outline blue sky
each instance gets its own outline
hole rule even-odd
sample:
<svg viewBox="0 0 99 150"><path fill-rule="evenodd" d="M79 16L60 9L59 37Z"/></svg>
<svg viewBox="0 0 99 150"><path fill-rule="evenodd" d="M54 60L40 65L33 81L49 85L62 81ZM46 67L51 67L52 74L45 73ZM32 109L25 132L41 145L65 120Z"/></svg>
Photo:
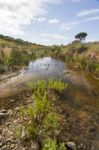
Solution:
<svg viewBox="0 0 99 150"><path fill-rule="evenodd" d="M6 35L12 36L16 38L21 38L32 42L46 45L59 44L66 44L74 40L74 37L77 33L82 32L87 32L88 34L87 41L98 41L99 39L99 1L97 0L14 0L0 0L0 33Z"/></svg>

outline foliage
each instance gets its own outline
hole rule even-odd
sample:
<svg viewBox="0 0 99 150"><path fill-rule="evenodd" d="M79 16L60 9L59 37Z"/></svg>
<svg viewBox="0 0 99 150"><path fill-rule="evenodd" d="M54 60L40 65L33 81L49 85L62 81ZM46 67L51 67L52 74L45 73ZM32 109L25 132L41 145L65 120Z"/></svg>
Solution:
<svg viewBox="0 0 99 150"><path fill-rule="evenodd" d="M75 52L81 53L86 51L87 50L87 46L83 44L79 43L81 44L76 44L76 45L74 49Z"/></svg>
<svg viewBox="0 0 99 150"><path fill-rule="evenodd" d="M59 116L55 113L51 112L49 113L48 113L44 121L44 124L50 128L54 127L53 128L53 129L57 129L59 126L59 121L58 123L59 119Z"/></svg>
<svg viewBox="0 0 99 150"><path fill-rule="evenodd" d="M55 140L48 138L46 139L44 140L46 141L44 141L42 150L66 150L65 144L63 143L62 142L59 146L56 141L57 140Z"/></svg>
<svg viewBox="0 0 99 150"><path fill-rule="evenodd" d="M44 142L43 149L41 150L57 150L58 146L57 147L57 142L54 140L48 138L48 140L47 138Z"/></svg>
<svg viewBox="0 0 99 150"><path fill-rule="evenodd" d="M85 40L85 39L87 35L87 33L83 32L78 33L75 37L75 38L80 40L81 41Z"/></svg>
<svg viewBox="0 0 99 150"><path fill-rule="evenodd" d="M26 109L22 108L20 108L20 114L23 120L25 129L26 129L26 132L28 132L28 136L34 139L40 136L44 137L47 136L52 135L54 137L58 134L59 134L60 117L58 113L56 114L53 110L52 103L49 97L48 91L50 90L48 89L55 89L59 91L60 92L66 88L67 86L63 83L61 81L55 80L43 81L45 80L41 80L37 82L32 82L27 85L31 88L31 89L33 93L33 106L29 105ZM25 123L24 118L28 118L27 119Z"/></svg>
<svg viewBox="0 0 99 150"><path fill-rule="evenodd" d="M22 133L22 128L20 127L16 127L14 131L15 136L16 138L20 138Z"/></svg>
<svg viewBox="0 0 99 150"><path fill-rule="evenodd" d="M49 80L48 83L48 87L51 89L55 89L59 91L60 92L66 88L67 88L67 84L64 83L59 80Z"/></svg>

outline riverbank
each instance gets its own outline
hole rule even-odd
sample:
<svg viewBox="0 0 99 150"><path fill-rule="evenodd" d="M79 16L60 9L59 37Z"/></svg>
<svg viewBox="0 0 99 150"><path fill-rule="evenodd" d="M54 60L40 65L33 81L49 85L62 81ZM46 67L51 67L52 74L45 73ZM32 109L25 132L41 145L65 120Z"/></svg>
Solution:
<svg viewBox="0 0 99 150"><path fill-rule="evenodd" d="M91 108L89 107L83 107L83 109L78 109L74 107L69 102L70 97L64 97L64 99L59 100L54 97L56 96L52 97L53 105L56 112L63 116L61 124L61 132L58 137L58 141L64 142L65 144L68 142L70 142L75 145L77 150L90 150L93 148L94 150L98 150L99 146L98 140L99 127L98 125L99 121L99 117L97 112ZM42 141L37 140L31 141L33 140L25 141L25 133L23 132L20 138L17 138L15 134L15 128L21 126L22 126L23 123L20 117L19 111L20 109L20 107L26 107L29 105L33 106L33 99L31 93L26 92L18 96L17 97L17 102L16 99L11 100L11 102L8 106L1 109L0 112L0 122L1 120L0 127L0 146L1 150L4 150L4 148L8 150L14 149L19 150L28 150L26 149L33 150L39 150L40 142ZM94 121L94 118L96 118L97 121ZM68 94L69 90L66 94L67 96Z"/></svg>
<svg viewBox="0 0 99 150"><path fill-rule="evenodd" d="M6 72L2 74L0 74L0 82L6 82L11 78L17 76L21 73L21 69L18 70L13 72L12 71L10 72Z"/></svg>

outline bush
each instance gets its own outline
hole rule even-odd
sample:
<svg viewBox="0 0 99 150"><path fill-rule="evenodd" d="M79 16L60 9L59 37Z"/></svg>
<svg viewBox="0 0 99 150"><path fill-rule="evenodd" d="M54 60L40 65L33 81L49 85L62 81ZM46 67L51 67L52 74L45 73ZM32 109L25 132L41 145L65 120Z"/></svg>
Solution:
<svg viewBox="0 0 99 150"><path fill-rule="evenodd" d="M87 50L87 46L86 46L82 44L77 44L74 49L75 53L77 51L79 53L85 52Z"/></svg>

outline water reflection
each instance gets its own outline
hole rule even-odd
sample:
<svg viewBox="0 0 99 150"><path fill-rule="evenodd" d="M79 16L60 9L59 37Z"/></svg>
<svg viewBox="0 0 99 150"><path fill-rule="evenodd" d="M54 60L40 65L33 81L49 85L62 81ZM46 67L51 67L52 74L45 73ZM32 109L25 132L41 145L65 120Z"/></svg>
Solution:
<svg viewBox="0 0 99 150"><path fill-rule="evenodd" d="M33 62L33 61L30 62L28 66L28 67L23 70L22 70L21 74L23 75L30 74L34 75L34 74L38 76L39 74L39 78L45 77L46 78L56 78L61 77L61 79L64 75L64 72L63 72L65 68L65 66L63 62L55 59L49 58L51 57L45 57L47 58L39 59L37 60Z"/></svg>

